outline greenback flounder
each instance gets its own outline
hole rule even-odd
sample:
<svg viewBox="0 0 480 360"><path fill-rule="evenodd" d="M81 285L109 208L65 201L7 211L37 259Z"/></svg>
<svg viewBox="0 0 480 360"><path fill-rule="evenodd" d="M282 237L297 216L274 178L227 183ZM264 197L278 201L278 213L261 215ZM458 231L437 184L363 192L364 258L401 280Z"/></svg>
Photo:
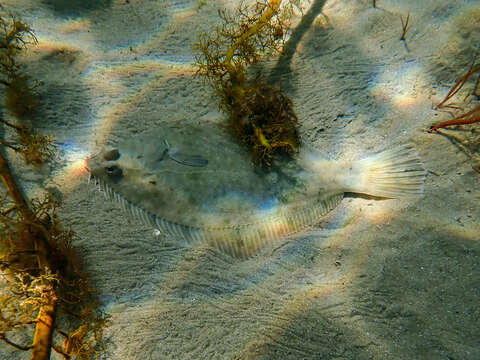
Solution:
<svg viewBox="0 0 480 360"><path fill-rule="evenodd" d="M188 242L205 241L234 256L247 257L256 253L264 244L292 235L318 223L327 214L339 204L345 192L352 192L390 198L418 195L422 193L425 171L415 150L410 146L402 146L356 161L341 161L323 160L313 153L303 150L295 160L285 161L283 165L266 170L260 169L253 164L244 149L233 141L225 129L215 124L203 124L198 126L174 127L165 126L157 130L135 136L103 150L87 160L87 168L90 174L90 178L107 197L119 203L125 210L161 232L174 235Z"/></svg>

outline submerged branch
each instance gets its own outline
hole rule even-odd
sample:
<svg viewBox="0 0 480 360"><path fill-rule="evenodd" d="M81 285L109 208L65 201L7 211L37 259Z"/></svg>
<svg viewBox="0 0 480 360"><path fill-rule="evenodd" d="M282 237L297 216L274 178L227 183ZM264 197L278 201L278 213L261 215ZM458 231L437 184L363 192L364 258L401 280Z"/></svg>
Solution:
<svg viewBox="0 0 480 360"><path fill-rule="evenodd" d="M17 349L17 350L26 351L30 350L32 347L32 345L26 346L20 345L13 342L6 338L4 334L0 334L0 339L9 345Z"/></svg>
<svg viewBox="0 0 480 360"><path fill-rule="evenodd" d="M37 256L38 269L42 271L51 271L48 257L50 251L47 239L42 231L38 231L38 227L44 228L44 225L38 222L12 177L8 164L0 152L0 178L7 189L18 210L27 223L35 223L36 227L31 227L29 231L25 233L27 237L26 241L31 243L31 247L37 251L36 258ZM53 329L56 311L56 303L58 299L55 294L55 289L53 284L44 284L42 290L42 300L37 317L34 338L33 342L31 346L32 352L31 360L46 360L50 359Z"/></svg>

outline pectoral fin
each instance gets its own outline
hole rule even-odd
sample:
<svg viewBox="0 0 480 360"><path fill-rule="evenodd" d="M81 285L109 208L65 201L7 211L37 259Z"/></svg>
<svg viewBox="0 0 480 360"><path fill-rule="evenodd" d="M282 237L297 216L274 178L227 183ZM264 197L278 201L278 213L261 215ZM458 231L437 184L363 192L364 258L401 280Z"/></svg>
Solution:
<svg viewBox="0 0 480 360"><path fill-rule="evenodd" d="M161 156L159 160L160 161L164 160L166 156L167 157L180 164L188 166L197 167L202 167L207 166L208 160L201 156L193 155L188 155L177 152L172 149L169 144L165 138L164 142L166 147Z"/></svg>
<svg viewBox="0 0 480 360"><path fill-rule="evenodd" d="M195 167L202 167L207 166L208 162L209 161L201 156L193 155L187 155L176 152L170 152L169 150L168 155L174 161L183 165Z"/></svg>

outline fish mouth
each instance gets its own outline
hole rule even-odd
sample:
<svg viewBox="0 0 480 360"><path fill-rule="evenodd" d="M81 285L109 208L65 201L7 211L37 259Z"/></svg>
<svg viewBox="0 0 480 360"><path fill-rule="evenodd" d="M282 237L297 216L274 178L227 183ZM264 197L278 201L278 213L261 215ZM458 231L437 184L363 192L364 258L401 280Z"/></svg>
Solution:
<svg viewBox="0 0 480 360"><path fill-rule="evenodd" d="M88 174L87 180L87 184L94 183L92 184L97 185L96 177L92 174L91 170L88 166L88 164L87 160L85 160L84 169Z"/></svg>
<svg viewBox="0 0 480 360"><path fill-rule="evenodd" d="M90 167L89 166L90 161L98 156L101 152L102 151L98 151L98 152L93 153L89 156L87 156L84 160L84 167L89 173L91 176L91 171L92 171Z"/></svg>
<svg viewBox="0 0 480 360"><path fill-rule="evenodd" d="M94 176L92 172L92 168L89 163L91 163L89 162L99 154L97 153L85 158L83 166L86 171L88 174L87 183L90 184L91 182L97 185L98 181L96 177Z"/></svg>

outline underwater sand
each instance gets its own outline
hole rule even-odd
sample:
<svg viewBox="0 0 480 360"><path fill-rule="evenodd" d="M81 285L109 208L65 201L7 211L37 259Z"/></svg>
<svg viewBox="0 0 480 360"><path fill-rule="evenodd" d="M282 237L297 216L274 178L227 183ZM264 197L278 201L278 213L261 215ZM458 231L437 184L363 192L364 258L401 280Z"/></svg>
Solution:
<svg viewBox="0 0 480 360"><path fill-rule="evenodd" d="M471 63L480 46L480 1L425 0L377 1L378 9L372 8L371 1L313 0L305 22L296 30L281 62L272 58L263 66L293 100L306 146L314 146L330 158L354 158L410 141L416 146L428 171L424 196L414 200L376 200L349 195L319 226L322 230L283 240L249 260L240 260L201 245L187 247L172 236L156 238L151 229L126 216L116 204L108 202L88 184L82 166L85 156L128 135L175 122L197 124L204 120L221 121L224 116L218 110L207 86L193 76L191 45L200 31L208 31L217 20L216 7L232 7L232 1L196 0L127 1L6 0L1 3L20 14L34 28L40 44L26 55L29 72L44 83L39 89L42 99L40 122L43 132L54 133L62 152L40 175L15 161L17 176L31 196L48 186L62 193L61 219L79 235L74 245L80 250L112 321L106 330L108 349L102 359L393 359L480 359L480 175L471 168L480 161L480 138L478 124L464 128L469 131L448 131L461 142L456 146L450 138L425 132L434 123L451 118L447 113L432 110ZM29 358L0 343L0 360ZM405 44L399 40L401 33L400 15L412 14Z"/></svg>

